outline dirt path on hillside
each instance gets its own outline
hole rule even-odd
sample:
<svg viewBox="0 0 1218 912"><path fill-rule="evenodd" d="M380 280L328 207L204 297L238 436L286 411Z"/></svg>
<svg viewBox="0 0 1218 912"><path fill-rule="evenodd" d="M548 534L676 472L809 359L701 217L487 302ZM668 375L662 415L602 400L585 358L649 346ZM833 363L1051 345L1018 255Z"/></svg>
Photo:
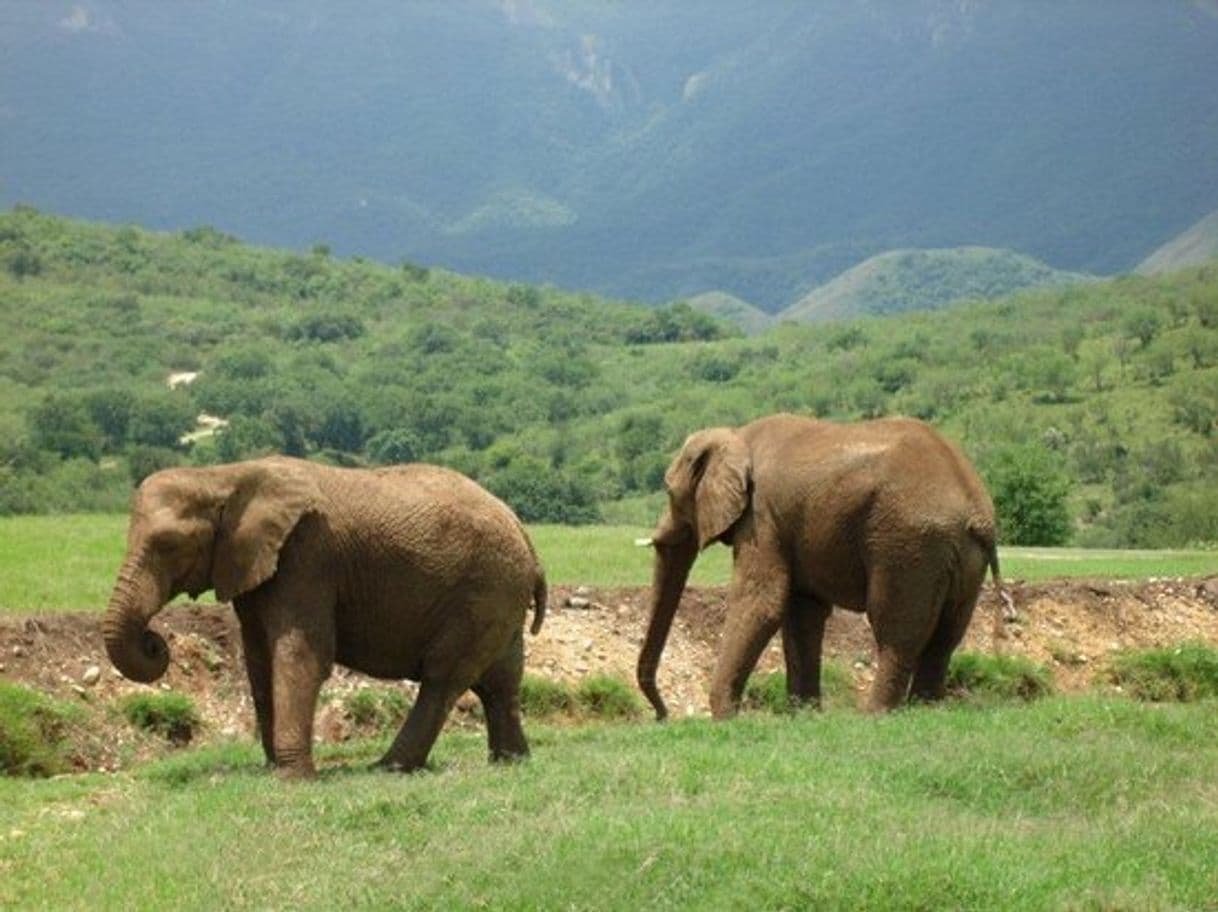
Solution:
<svg viewBox="0 0 1218 912"><path fill-rule="evenodd" d="M1218 646L1218 577L1123 582L1075 580L1010 586L1018 607L1018 621L1000 627L1002 635L996 639L996 607L988 586L962 649L1027 656L1050 667L1060 690L1083 690L1102 680L1110 654L1121 649L1168 646L1195 640ZM78 700L95 708L99 727L96 765L109 768L154 750L109 709L121 696L147 688L124 680L109 664L101 642L100 615L91 613L0 618L0 680L21 683L63 699ZM551 590L549 614L539 637L527 637L527 671L565 683L603 672L630 682L646 622L646 588L555 587ZM204 719L200 737L206 740L250 735L253 721L235 616L229 607L211 604L171 605L153 622L169 642L173 662L157 688L190 694ZM662 660L658 683L674 716L707 714L709 676L725 611L724 588L687 590ZM865 617L838 610L829 618L825 655L848 666L861 696L871 681L873 642ZM320 740L344 740L353 732L342 710L344 696L362 688L396 686L413 696L413 685L403 682L391 686L339 668L324 689L317 729ZM761 671L782 669L780 638L775 638L758 665ZM466 694L452 724L467 724L477 702Z"/></svg>

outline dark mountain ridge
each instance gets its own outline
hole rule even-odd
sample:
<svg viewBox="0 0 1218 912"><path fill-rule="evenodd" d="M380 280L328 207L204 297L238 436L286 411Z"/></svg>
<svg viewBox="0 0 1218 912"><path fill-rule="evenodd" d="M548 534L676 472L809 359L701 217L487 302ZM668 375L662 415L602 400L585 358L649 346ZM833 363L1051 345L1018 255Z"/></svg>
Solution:
<svg viewBox="0 0 1218 912"><path fill-rule="evenodd" d="M869 256L891 249L980 245L1017 250L1061 269L1102 274L1124 271L1218 205L1218 17L1213 3L1126 1L1029 5L1007 0L742 4L607 4L478 0L401 4L378 0L352 8L319 2L133 5L110 0L0 6L0 203L27 202L45 210L174 230L207 223L252 241L304 249L323 241L337 251L658 301L718 288L774 312Z"/></svg>

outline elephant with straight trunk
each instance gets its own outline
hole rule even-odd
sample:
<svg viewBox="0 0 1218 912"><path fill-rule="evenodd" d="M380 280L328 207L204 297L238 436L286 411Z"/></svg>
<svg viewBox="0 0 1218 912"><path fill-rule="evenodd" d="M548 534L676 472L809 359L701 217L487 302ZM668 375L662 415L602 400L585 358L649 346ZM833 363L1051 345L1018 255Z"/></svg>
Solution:
<svg viewBox="0 0 1218 912"><path fill-rule="evenodd" d="M659 660L691 567L699 551L715 541L732 546L734 565L725 624L711 684L711 713L719 719L736 713L746 680L773 634L782 630L789 696L796 702L819 703L821 654L826 619L833 605L866 613L877 643L878 668L868 702L871 710L888 710L907 698L933 700L943 696L949 659L968 626L988 566L1001 592L992 501L973 467L958 449L921 421L897 418L845 424L777 414L738 428L711 428L691 435L667 470L664 481L670 502L649 542L656 549L650 618L638 663L638 683L662 720L667 712L655 682Z"/></svg>
<svg viewBox="0 0 1218 912"><path fill-rule="evenodd" d="M258 729L268 761L286 776L312 776L312 733L317 694L335 662L377 678L419 680L419 695L381 765L406 772L422 767L457 697L472 687L484 706L492 761L527 755L519 695L523 666L523 624L528 607L534 607L533 634L540 629L546 602L545 577L527 533L508 507L466 477L446 469L421 464L370 470L332 468L294 459L276 457L208 468L171 469L149 476L135 493L125 558L103 624L106 649L115 666L132 681L151 682L162 676L170 660L165 639L148 628L149 621L174 595L214 589L218 601L233 602L239 621Z"/></svg>

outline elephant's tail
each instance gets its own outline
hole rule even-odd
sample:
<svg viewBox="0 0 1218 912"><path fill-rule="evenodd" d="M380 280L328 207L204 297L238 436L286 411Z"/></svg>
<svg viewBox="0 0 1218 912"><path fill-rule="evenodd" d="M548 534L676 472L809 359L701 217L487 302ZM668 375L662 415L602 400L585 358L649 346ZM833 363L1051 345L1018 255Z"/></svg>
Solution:
<svg viewBox="0 0 1218 912"><path fill-rule="evenodd" d="M530 629L531 635L537 635L540 631L546 614L548 593L544 571L538 563L537 574L533 590L533 603L534 617Z"/></svg>
<svg viewBox="0 0 1218 912"><path fill-rule="evenodd" d="M1001 620L996 619L996 629L1000 628L1002 623L1015 620L1017 616L1014 600L1005 587L1001 576L996 537L992 525L982 529L970 529L976 540L986 551L988 565L1001 606Z"/></svg>
<svg viewBox="0 0 1218 912"><path fill-rule="evenodd" d="M989 566L990 576L994 576L994 589L998 594L1000 613L994 620L994 632L1000 631L1005 622L1016 620L1015 601L1002 582L1002 572L999 568L998 559L998 534L994 529L993 520L979 522L970 522L968 528L973 538L985 552L985 560Z"/></svg>
<svg viewBox="0 0 1218 912"><path fill-rule="evenodd" d="M989 556L989 565L995 588L999 596L1002 606L1002 614L1003 620L1009 622L1015 620L1017 615L1014 599L1005 587L1001 575L996 543L990 545Z"/></svg>

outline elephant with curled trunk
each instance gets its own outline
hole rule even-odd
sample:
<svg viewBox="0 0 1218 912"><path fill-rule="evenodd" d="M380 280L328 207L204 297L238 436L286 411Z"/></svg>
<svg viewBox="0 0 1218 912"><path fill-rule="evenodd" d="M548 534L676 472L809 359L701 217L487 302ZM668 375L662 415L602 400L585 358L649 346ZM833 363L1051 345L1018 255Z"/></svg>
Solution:
<svg viewBox="0 0 1218 912"><path fill-rule="evenodd" d="M949 657L966 631L988 566L1000 590L993 505L981 480L962 453L923 422L897 418L845 424L777 414L738 428L711 428L691 435L665 473L669 504L649 542L656 549L650 619L638 663L638 683L662 720L667 712L655 682L659 660L691 566L700 550L717 541L733 547L734 572L710 694L712 714L719 719L736 713L747 678L773 634L782 631L789 694L793 701L819 703L821 652L826 619L833 605L866 613L877 643L878 667L868 704L872 710L888 710L907 698L935 700L943 696Z"/></svg>
<svg viewBox="0 0 1218 912"><path fill-rule="evenodd" d="M125 558L103 624L106 648L115 666L132 681L152 682L164 674L170 657L164 639L147 627L150 620L175 594L214 590L218 600L234 604L239 621L259 733L268 761L287 777L313 775L311 751L314 712L319 690L335 662L377 678L419 680L419 695L381 765L408 772L423 765L456 699L471 687L484 706L492 760L516 758L529 753L521 722L519 693L523 667L523 622L529 605L535 610L532 632L540 630L546 599L545 577L527 533L507 506L466 477L438 466L415 465L366 470L332 468L294 459L276 457L208 468L171 469L149 476L135 493Z"/></svg>

